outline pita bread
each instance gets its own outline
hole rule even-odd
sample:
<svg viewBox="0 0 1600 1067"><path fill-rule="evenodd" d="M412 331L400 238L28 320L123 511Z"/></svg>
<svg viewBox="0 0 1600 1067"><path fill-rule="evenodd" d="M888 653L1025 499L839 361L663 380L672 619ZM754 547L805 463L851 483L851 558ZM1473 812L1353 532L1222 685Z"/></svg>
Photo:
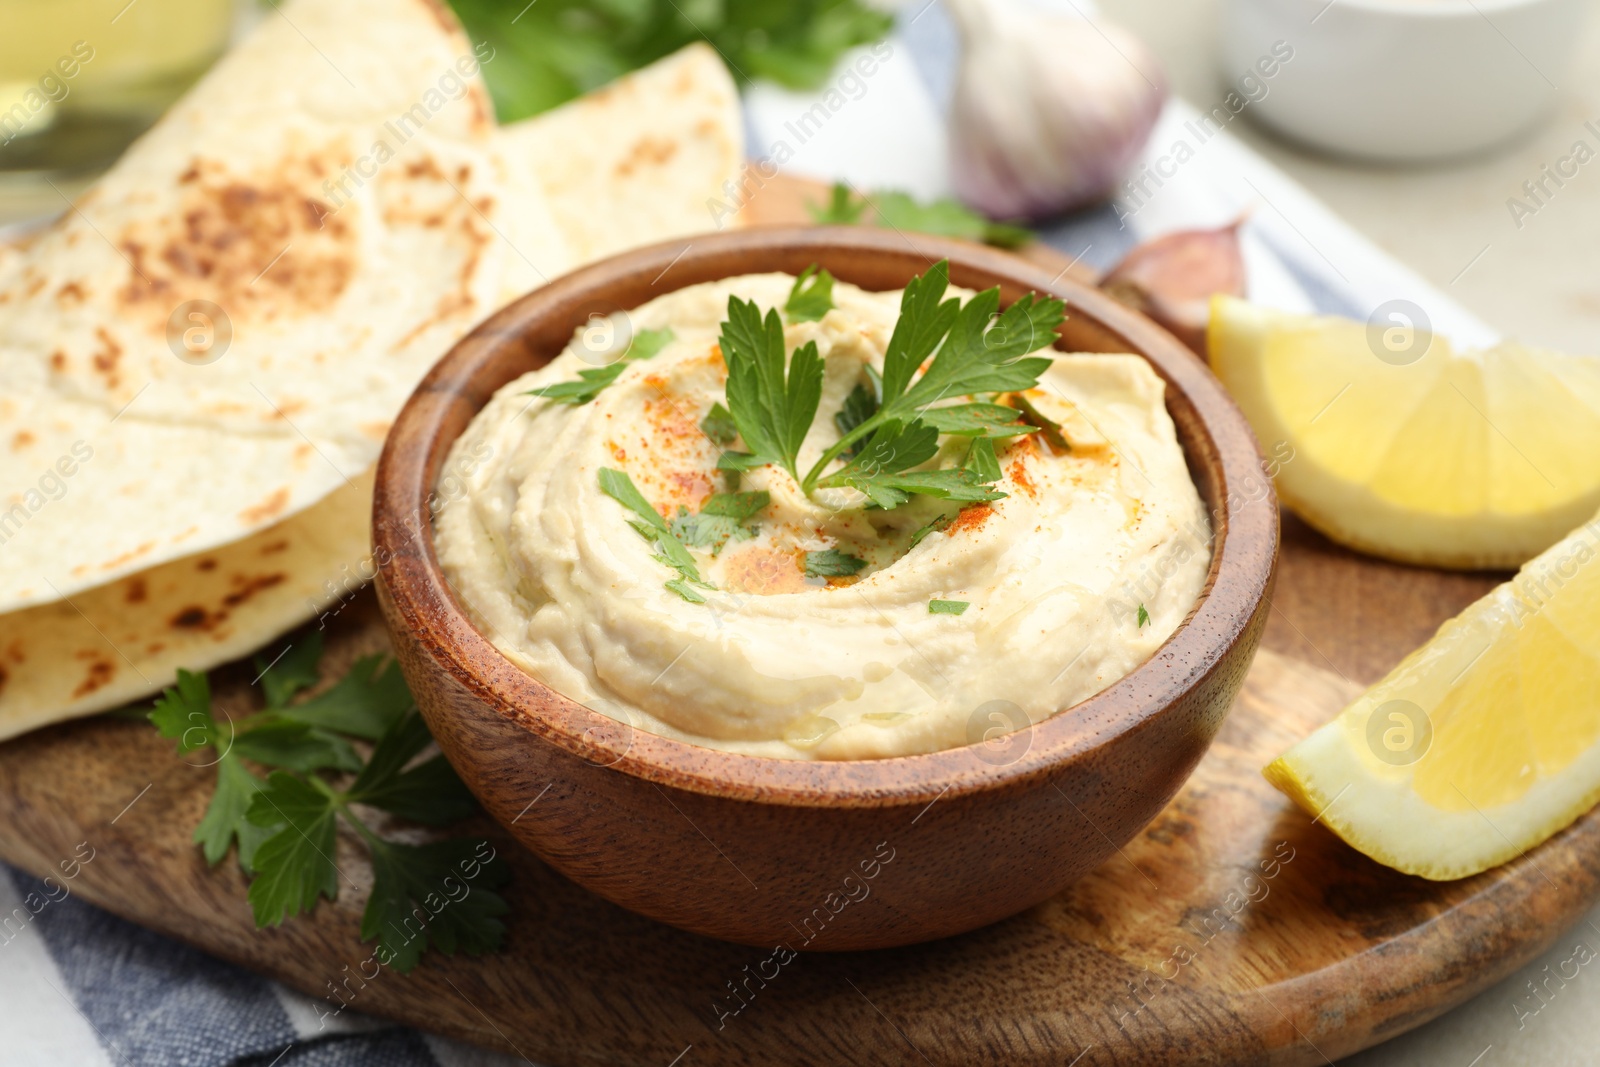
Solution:
<svg viewBox="0 0 1600 1067"><path fill-rule="evenodd" d="M506 243L506 172L491 150L494 128L482 83L461 73L477 66L472 47L443 8L430 0L290 0L222 61L59 221L0 264L0 444L8 496L0 501L0 612L52 601L158 564L247 537L315 503L373 464L393 413L428 366L499 302L511 258L548 276L567 269L565 249ZM169 341L192 325L177 309L192 299L213 302L231 322L232 342L205 366L179 359ZM93 451L55 500L34 485L80 439Z"/></svg>
<svg viewBox="0 0 1600 1067"><path fill-rule="evenodd" d="M710 46L699 42L563 106L503 129L499 146L513 170L534 173L575 261L588 262L632 247L718 228L721 221L711 210L714 202L725 197L724 186L737 181L744 157L742 114L737 90L722 60Z"/></svg>
<svg viewBox="0 0 1600 1067"><path fill-rule="evenodd" d="M103 485L85 478L98 467L123 479L127 515L152 509L173 524L196 525L188 509L220 507L216 479L227 477L250 491L233 494L268 506L284 472L321 463L338 488L296 514L306 482L295 482L278 513L250 516L255 533L148 568L135 559L114 581L63 582L45 594L52 601L0 615L0 738L136 700L172 683L178 667L201 671L236 658L341 603L371 572L368 541L370 503L369 436L319 432L332 416L299 408L281 425L232 424L225 433L214 419L141 417L138 435L125 439L105 431L144 412L148 391L119 417L102 395L92 399L41 388L22 443L0 429L0 468L26 508L29 487L40 493L22 528L28 530L78 493L84 497L83 522ZM692 46L594 96L488 135L484 178L501 189L500 202L479 218L501 247L497 295L479 314L594 256L710 227L704 202L737 176L742 160L742 121L732 80L708 47ZM270 350L234 347L205 372L237 359L245 381L329 397L352 366L361 385L390 398L372 417L386 425L415 382L455 338L444 330L430 355L398 360L367 345L333 360L299 359L288 340ZM608 175L603 196L547 161L579 158L592 149L603 157L592 172ZM672 87L682 104L642 120L634 111L641 85L646 95ZM646 134L676 148L664 159L617 169ZM28 240L20 258L30 263L55 241L57 228ZM0 341L0 382L27 348ZM44 556L83 566L81 540ZM403 305L374 305L363 316L382 320ZM291 383L279 360L305 368L304 381ZM371 10L371 3L342 0L333 6ZM9 559L14 541L0 544L0 559ZM158 356L177 364L161 338ZM301 28L310 30L291 5L286 10ZM593 147L595 127L612 131ZM580 240L583 254L568 252L570 238ZM131 185L123 195L137 202L142 193ZM288 61L257 58L269 69ZM297 343L321 340L308 329ZM7 259L0 256L0 279L7 279ZM70 476L54 465L65 455ZM296 37L278 44L294 53Z"/></svg>
<svg viewBox="0 0 1600 1067"><path fill-rule="evenodd" d="M0 616L0 741L49 723L124 704L173 683L178 668L202 670L246 655L273 636L338 607L372 574L368 558L372 476L370 472L297 515L219 550L171 562L61 600Z"/></svg>

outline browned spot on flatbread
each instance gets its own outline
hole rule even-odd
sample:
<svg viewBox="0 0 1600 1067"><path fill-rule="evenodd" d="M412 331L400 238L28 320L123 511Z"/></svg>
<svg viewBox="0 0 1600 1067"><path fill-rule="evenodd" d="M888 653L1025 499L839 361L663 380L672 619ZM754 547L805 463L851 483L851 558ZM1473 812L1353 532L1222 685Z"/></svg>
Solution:
<svg viewBox="0 0 1600 1067"><path fill-rule="evenodd" d="M169 625L173 628L183 630L210 630L220 621L220 617L215 617L205 607L198 605L192 605L181 610L171 618Z"/></svg>
<svg viewBox="0 0 1600 1067"><path fill-rule="evenodd" d="M283 511L288 506L290 495L287 487L280 487L261 503L244 509L239 514L241 519L250 524L264 523L271 520Z"/></svg>
<svg viewBox="0 0 1600 1067"><path fill-rule="evenodd" d="M58 373L63 373L67 369L68 361L67 355L62 350L56 349L50 357L50 365L53 370Z"/></svg>
<svg viewBox="0 0 1600 1067"><path fill-rule="evenodd" d="M44 287L47 283L46 278L41 275L33 278L24 291L24 296L30 298L38 294Z"/></svg>
<svg viewBox="0 0 1600 1067"><path fill-rule="evenodd" d="M677 142L647 135L636 142L626 157L617 163L614 169L617 176L624 177L631 175L639 168L647 166L660 166L666 163L676 154L678 147Z"/></svg>
<svg viewBox="0 0 1600 1067"><path fill-rule="evenodd" d="M125 603L136 604L144 602L148 596L148 589L146 580L141 577L135 577L128 582L124 596Z"/></svg>
<svg viewBox="0 0 1600 1067"><path fill-rule="evenodd" d="M81 304L86 300L86 293L80 284L74 281L62 285L56 292L56 300L64 305L74 303Z"/></svg>
<svg viewBox="0 0 1600 1067"><path fill-rule="evenodd" d="M268 555L280 553L289 547L289 543L287 539L282 539L274 541L262 546L260 550L260 555Z"/></svg>
<svg viewBox="0 0 1600 1067"><path fill-rule="evenodd" d="M197 569L203 572L207 572L215 570L218 564L216 558L206 557L197 562Z"/></svg>
<svg viewBox="0 0 1600 1067"><path fill-rule="evenodd" d="M134 222L115 242L129 257L133 268L120 295L125 304L146 308L149 324L163 329L173 306L181 300L206 298L221 306L235 323L249 315L306 314L327 309L343 293L355 269L355 236L350 223L323 201L320 183L321 155L338 156L340 151L331 147L325 151L281 159L265 173L235 174L224 163L196 158L190 167L196 177L182 185L182 199L172 215Z"/></svg>
<svg viewBox="0 0 1600 1067"><path fill-rule="evenodd" d="M20 451L31 446L36 440L35 436L30 432L23 430L15 433L12 439L11 447L13 451Z"/></svg>
<svg viewBox="0 0 1600 1067"><path fill-rule="evenodd" d="M72 693L73 699L79 699L92 693L106 685L114 678L116 671L116 663L104 658L94 658L88 665L85 676Z"/></svg>
<svg viewBox="0 0 1600 1067"><path fill-rule="evenodd" d="M246 578L242 576L236 576L234 581L235 589L224 597L224 604L230 608L236 607L253 597L258 592L278 585L287 579L283 572Z"/></svg>
<svg viewBox="0 0 1600 1067"><path fill-rule="evenodd" d="M104 377L108 388L115 388L121 383L118 367L124 348L102 327L96 327L96 335L101 343L101 348L92 356L92 364L95 370Z"/></svg>
<svg viewBox="0 0 1600 1067"><path fill-rule="evenodd" d="M6 646L6 657L15 664L21 664L27 661L26 648L21 638L15 638Z"/></svg>

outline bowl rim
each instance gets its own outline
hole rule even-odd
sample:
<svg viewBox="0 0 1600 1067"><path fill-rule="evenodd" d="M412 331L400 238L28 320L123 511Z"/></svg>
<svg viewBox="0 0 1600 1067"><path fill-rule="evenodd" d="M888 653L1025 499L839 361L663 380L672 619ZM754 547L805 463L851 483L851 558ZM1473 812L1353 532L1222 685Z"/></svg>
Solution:
<svg viewBox="0 0 1600 1067"><path fill-rule="evenodd" d="M1151 729L1183 696L1224 665L1229 649L1246 637L1272 586L1278 556L1279 518L1275 491L1245 417L1202 361L1161 327L1098 291L1011 254L967 242L868 227L749 227L669 241L628 251L569 273L523 296L484 321L436 364L412 393L392 425L377 467L372 518L374 555L388 624L404 626L423 655L497 716L597 766L613 769L660 786L759 803L807 807L876 807L931 803L947 796L1021 787L1112 740ZM626 306L730 273L702 273L730 260L741 261L737 274L799 269L817 261L845 281L852 271L835 269L847 257L906 262L909 276L948 258L952 284L976 289L1001 284L1003 304L1030 290L1064 299L1069 312L1147 360L1167 384L1168 408L1184 437L1176 404L1198 435L1184 450L1194 476L1204 474L1211 484L1212 561L1202 594L1181 625L1146 661L1110 686L1009 736L1028 738L1024 752L1000 766L979 756L982 743L916 755L839 761L773 758L712 749L636 728L572 700L517 667L473 626L442 573L434 548L430 507L439 471L455 438L508 377L483 388L478 379L495 359L516 359L507 347L520 347L526 356L516 376L554 357L588 316L579 306L605 312L623 307L612 294L643 285L651 294ZM527 350L532 328L565 313L567 327L537 353ZM1252 481L1266 486L1258 498L1237 491Z"/></svg>

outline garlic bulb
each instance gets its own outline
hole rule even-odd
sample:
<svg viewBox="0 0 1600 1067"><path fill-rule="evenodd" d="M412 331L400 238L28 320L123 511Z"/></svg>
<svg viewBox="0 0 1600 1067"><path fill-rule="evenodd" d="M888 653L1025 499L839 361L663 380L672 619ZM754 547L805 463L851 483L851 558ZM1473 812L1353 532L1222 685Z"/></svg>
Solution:
<svg viewBox="0 0 1600 1067"><path fill-rule="evenodd" d="M964 42L950 120L952 178L959 198L995 219L1037 219L1098 200L1110 192L1146 142L1166 96L1165 77L1152 53L1135 37L1116 26L1028 8L1023 0L945 0Z"/></svg>
<svg viewBox="0 0 1600 1067"><path fill-rule="evenodd" d="M1099 281L1100 288L1119 302L1148 315L1201 356L1206 356L1206 339L1212 297L1221 294L1243 298L1246 294L1246 273L1239 234L1245 215L1218 229L1190 230L1169 233L1135 247Z"/></svg>

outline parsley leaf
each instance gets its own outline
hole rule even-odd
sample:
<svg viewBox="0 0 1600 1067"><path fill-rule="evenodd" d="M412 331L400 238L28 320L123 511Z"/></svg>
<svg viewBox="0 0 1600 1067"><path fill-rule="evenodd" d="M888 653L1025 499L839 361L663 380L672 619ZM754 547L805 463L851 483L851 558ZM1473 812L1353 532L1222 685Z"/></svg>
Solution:
<svg viewBox="0 0 1600 1067"><path fill-rule="evenodd" d="M410 845L378 840L372 846L373 888L362 918L361 939L378 939L378 961L403 973L412 969L430 943L448 956L460 949L473 956L500 948L505 928L498 918L509 910L504 900L492 891L509 881L509 871L486 840L454 838L422 845Z"/></svg>
<svg viewBox="0 0 1600 1067"><path fill-rule="evenodd" d="M165 689L147 717L163 737L178 741L178 754L183 755L208 745L219 745L219 741L231 743L232 731L221 731L211 712L211 693L206 675L179 669L176 686Z"/></svg>
<svg viewBox="0 0 1600 1067"><path fill-rule="evenodd" d="M218 752L216 790L193 836L210 864L217 864L237 840L241 865L254 875L246 894L258 926L275 925L336 896L342 874L334 864L338 821L344 819L366 845L373 867L373 888L362 923L362 939L380 938L380 962L408 971L430 944L449 954L459 947L473 954L500 946L506 904L492 889L504 883L507 873L486 840L456 837L420 845L394 843L378 836L351 809L352 803L373 807L428 826L452 822L476 811L476 802L441 755L410 765L432 740L396 668L378 655L361 660L327 692L296 705L287 701L316 682L320 637L312 633L261 672L267 708L237 721L217 722L206 676L180 670L177 685L165 691L148 716L162 735L177 740L180 754L210 747ZM279 766L264 782L246 767L245 760ZM361 759L350 737L377 740L368 759ZM354 771L347 787L335 785Z"/></svg>
<svg viewBox="0 0 1600 1067"><path fill-rule="evenodd" d="M942 434L981 437L1007 437L1037 432L1038 427L1019 420L1017 409L998 404L975 402L948 406L927 408L920 415L921 420L932 426Z"/></svg>
<svg viewBox="0 0 1600 1067"><path fill-rule="evenodd" d="M1021 412L1024 421L1038 428L1046 441L1053 447L1062 452L1070 451L1071 447L1063 432L1061 424L1044 415L1023 392L1012 393L1013 401Z"/></svg>
<svg viewBox="0 0 1600 1067"><path fill-rule="evenodd" d="M601 391L616 381L631 362L652 358L676 338L670 327L656 330L642 330L634 335L627 350L617 360L605 366L578 370L578 380L558 383L531 390L524 394L574 406L588 403L595 399Z"/></svg>
<svg viewBox="0 0 1600 1067"><path fill-rule="evenodd" d="M949 263L941 260L922 275L911 280L903 291L899 316L885 352L881 393L882 400L893 401L901 397L917 370L947 336L959 313L960 302L957 298L942 299L949 283Z"/></svg>
<svg viewBox="0 0 1600 1067"><path fill-rule="evenodd" d="M691 603L705 603L705 598L693 589L694 584L707 589L716 588L703 580L693 558L666 521L643 496L626 473L603 467L599 473L600 489L639 517L630 523L636 531L656 548L656 559L679 572L679 577L665 583L665 587Z"/></svg>
<svg viewBox="0 0 1600 1067"><path fill-rule="evenodd" d="M262 781L242 764L242 759L308 771L325 768L352 770L361 764L349 742L305 724L282 720L272 715L252 716L237 722L218 723L212 710L210 688L206 676L179 669L177 685L165 690L148 716L162 736L176 740L180 756L208 747L216 753L215 759L199 765L217 767L216 787L208 807L193 836L211 866L221 861L236 840L239 846L239 863L247 870L251 869L255 849L268 835L245 818L254 795L262 789ZM307 642L307 646L320 653L320 643Z"/></svg>
<svg viewBox="0 0 1600 1067"><path fill-rule="evenodd" d="M881 225L895 229L962 238L1009 249L1018 248L1034 239L1033 233L1024 227L1012 224L992 221L972 211L956 200L944 198L922 204L904 192L887 191L873 194L869 199Z"/></svg>
<svg viewBox="0 0 1600 1067"><path fill-rule="evenodd" d="M413 706L413 700L396 661L380 654L359 658L350 669L334 686L311 698L283 710L283 714L298 722L375 741L399 718Z"/></svg>
<svg viewBox="0 0 1600 1067"><path fill-rule="evenodd" d="M977 479L985 483L992 483L998 480L1002 474L993 440L987 437L974 438L962 467L971 471Z"/></svg>
<svg viewBox="0 0 1600 1067"><path fill-rule="evenodd" d="M842 407L833 417L835 425L843 438L878 412L879 400L875 389L864 383L858 383L847 397ZM840 458L849 460L859 453L865 441L860 441L840 454Z"/></svg>
<svg viewBox="0 0 1600 1067"><path fill-rule="evenodd" d="M941 531L950 525L953 520L953 516L946 514L940 514L914 532L909 547L914 547L932 533Z"/></svg>
<svg viewBox="0 0 1600 1067"><path fill-rule="evenodd" d="M824 206L808 202L807 209L813 221L820 225L849 225L859 223L869 206L866 200L856 198L847 184L843 182L835 182L831 188L829 201Z"/></svg>
<svg viewBox="0 0 1600 1067"><path fill-rule="evenodd" d="M671 522L671 533L686 545L711 549L713 556L730 540L745 540L755 535L746 524L770 503L770 495L767 491L717 493L708 498L698 513L692 514L680 505L678 517Z"/></svg>
<svg viewBox="0 0 1600 1067"><path fill-rule="evenodd" d="M833 307L832 293L834 278L828 271L813 265L807 267L795 281L785 305L785 313L791 322L818 321Z"/></svg>
<svg viewBox="0 0 1600 1067"><path fill-rule="evenodd" d="M1138 628L1141 628L1148 624L1151 620L1145 605L1141 603L1139 603L1136 623Z"/></svg>
<svg viewBox="0 0 1600 1067"><path fill-rule="evenodd" d="M1010 249L1021 247L1034 239L1035 234L1021 226L988 220L954 199L941 199L923 204L904 192L880 191L861 197L855 196L847 184L840 182L833 185L828 203L821 206L810 204L808 209L814 221L820 224L871 224L894 229L961 238ZM870 209L871 219L865 218Z"/></svg>
<svg viewBox="0 0 1600 1067"><path fill-rule="evenodd" d="M862 450L841 469L817 483L822 487L848 486L862 492L878 507L891 509L905 503L912 493L965 502L991 501L1004 498L1007 494L991 489L974 470L961 469L916 471L907 469L928 461L937 451L938 431L917 419L905 426L894 419L881 424Z"/></svg>
<svg viewBox="0 0 1600 1067"><path fill-rule="evenodd" d="M409 769L404 769L409 762L432 742L432 738L420 713L412 712L394 723L374 747L371 756L344 794L348 801L366 804L425 825L446 825L471 815L477 808L475 800L441 754Z"/></svg>
<svg viewBox="0 0 1600 1067"><path fill-rule="evenodd" d="M285 649L275 660L269 662L261 655L255 656L254 663L269 707L277 708L286 705L294 695L315 683L318 676L317 668L323 652L322 635L320 631L312 631Z"/></svg>
<svg viewBox="0 0 1600 1067"><path fill-rule="evenodd" d="M714 404L700 424L700 428L712 442L725 448L732 445L738 436L738 430L729 411L721 402Z"/></svg>
<svg viewBox="0 0 1600 1067"><path fill-rule="evenodd" d="M730 295L727 320L722 323L721 348L728 371L727 392L728 407L744 441L755 454L784 466L798 482L800 478L796 465L798 452L815 416L821 395L823 362L813 341L795 351L785 372L785 348L782 323L776 310L769 310L764 320L756 304Z"/></svg>
<svg viewBox="0 0 1600 1067"><path fill-rule="evenodd" d="M892 414L927 406L947 398L981 392L997 392L1031 388L1053 361L1047 357L1024 357L1031 352L1051 346L1055 340L1055 331L1063 319L1064 304L1054 297L1041 300L1030 293L1018 299L991 324L998 310L999 290L994 288L978 293L960 309L947 338L927 370L903 394L885 402L884 409ZM885 396L890 397L886 365Z"/></svg>
<svg viewBox="0 0 1600 1067"><path fill-rule="evenodd" d="M728 0L722 3L687 3L682 0L542 0L532 5L508 5L502 0L450 0L475 44L482 46L483 72L501 125L543 112L703 38L716 48L739 80L764 77L792 89L818 89L832 74L836 62L849 48L881 39L891 27L892 18L857 0Z"/></svg>
<svg viewBox="0 0 1600 1067"><path fill-rule="evenodd" d="M224 858L236 839L238 844L238 860L243 870L252 871L256 849L274 831L249 822L246 816L254 797L265 786L261 779L244 767L237 756L229 753L218 760L216 788L204 815L194 831L193 840L200 845L207 864L213 867Z"/></svg>
<svg viewBox="0 0 1600 1067"><path fill-rule="evenodd" d="M929 614L960 615L964 613L970 605L966 602L949 600L932 599L929 603L928 608Z"/></svg>
<svg viewBox="0 0 1600 1067"><path fill-rule="evenodd" d="M975 468L955 471L910 471L936 453L939 431L968 436L1009 436L1030 431L1010 410L994 404L976 402L935 408L943 399L1031 387L1050 364L1049 357L1028 357L1031 352L1052 346L1065 311L1061 301L1027 294L999 313L999 288L981 292L962 305L957 298L945 299L949 276L948 262L940 262L905 286L900 315L885 352L878 410L849 429L819 457L800 484L808 492L817 487L848 485L863 492L879 507L894 508L914 493L970 502L1000 499L1003 495L984 485ZM826 467L842 457L845 466L824 477Z"/></svg>
<svg viewBox="0 0 1600 1067"><path fill-rule="evenodd" d="M256 873L247 894L257 926L277 925L290 916L311 910L319 897L336 897L338 872L333 860L336 824L333 793L325 785L320 787L287 772L275 771L252 800L247 813L248 820L257 827L283 826L256 848L253 864Z"/></svg>
<svg viewBox="0 0 1600 1067"><path fill-rule="evenodd" d="M853 576L867 566L866 560L843 552L835 548L806 552L804 559L804 568L806 577L830 577Z"/></svg>

